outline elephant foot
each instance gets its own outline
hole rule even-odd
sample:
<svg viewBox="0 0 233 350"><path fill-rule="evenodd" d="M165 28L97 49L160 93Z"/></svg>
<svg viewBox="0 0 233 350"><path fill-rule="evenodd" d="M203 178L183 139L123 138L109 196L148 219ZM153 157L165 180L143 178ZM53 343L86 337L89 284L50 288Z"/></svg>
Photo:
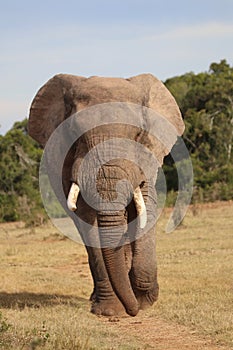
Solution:
<svg viewBox="0 0 233 350"><path fill-rule="evenodd" d="M97 299L96 291L94 287L92 294L91 292L91 294L89 299L91 302L95 302Z"/></svg>
<svg viewBox="0 0 233 350"><path fill-rule="evenodd" d="M126 315L126 312L124 307L120 301L116 298L113 299L109 300L94 301L92 304L91 309L91 311L92 313L98 316L121 316Z"/></svg>
<svg viewBox="0 0 233 350"><path fill-rule="evenodd" d="M153 305L156 300L157 302L159 292L159 288L157 284L153 289L146 291L142 291L138 290L136 293L136 297L137 299L141 310L144 310L148 308Z"/></svg>

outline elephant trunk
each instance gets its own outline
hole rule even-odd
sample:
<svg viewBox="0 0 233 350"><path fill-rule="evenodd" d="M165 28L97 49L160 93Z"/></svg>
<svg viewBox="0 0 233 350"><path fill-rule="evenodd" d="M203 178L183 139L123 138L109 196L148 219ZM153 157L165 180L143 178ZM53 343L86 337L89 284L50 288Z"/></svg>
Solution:
<svg viewBox="0 0 233 350"><path fill-rule="evenodd" d="M136 316L139 310L139 306L136 298L132 289L125 261L124 248L121 241L124 234L124 211L120 211L116 213L98 213L97 217L102 247L102 251L103 257L110 281L115 292L118 297L124 306L128 314L132 316ZM116 245L118 241L118 247Z"/></svg>

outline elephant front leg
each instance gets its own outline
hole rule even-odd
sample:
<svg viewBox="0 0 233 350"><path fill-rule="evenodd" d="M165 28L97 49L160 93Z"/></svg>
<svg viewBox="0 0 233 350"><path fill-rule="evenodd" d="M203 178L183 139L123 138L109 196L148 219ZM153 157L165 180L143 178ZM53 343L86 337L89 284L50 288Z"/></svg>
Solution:
<svg viewBox="0 0 233 350"><path fill-rule="evenodd" d="M141 309L144 309L153 304L158 298L159 288L157 278L156 249L155 225L156 219L156 193L153 184L151 185L147 183L145 187L141 189L146 202L147 218L147 225L144 231L146 231L140 237L133 242L133 258L132 267L130 273L131 282L133 287L134 292L139 303Z"/></svg>
<svg viewBox="0 0 233 350"><path fill-rule="evenodd" d="M104 316L118 315L125 313L125 309L113 290L112 286L109 279L103 258L101 248L98 248L98 242L93 237L90 231L91 227L97 227L97 223L96 214L95 210L88 205L80 195L78 200L77 207L75 223L86 247L87 252L88 256L88 260L94 284L94 288L90 298L92 304L91 308L91 312L97 315L106 315Z"/></svg>
<svg viewBox="0 0 233 350"><path fill-rule="evenodd" d="M107 273L103 259L102 252L100 248L86 247L88 253L88 257L90 268L92 275L94 283L94 290L91 296L92 300L91 312L97 315L111 316L125 314L125 309L113 290Z"/></svg>
<svg viewBox="0 0 233 350"><path fill-rule="evenodd" d="M140 309L144 309L152 305L158 298L159 288L157 278L157 271L155 251L155 243L153 237L155 233L153 228L146 235L137 240L134 244L134 254L132 267L130 273L131 282L133 287L134 292L140 306Z"/></svg>

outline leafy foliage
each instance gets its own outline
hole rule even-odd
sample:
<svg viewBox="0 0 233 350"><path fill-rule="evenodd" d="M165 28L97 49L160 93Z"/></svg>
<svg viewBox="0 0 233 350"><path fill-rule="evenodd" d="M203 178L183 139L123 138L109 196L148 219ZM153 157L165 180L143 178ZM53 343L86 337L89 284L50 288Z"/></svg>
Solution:
<svg viewBox="0 0 233 350"><path fill-rule="evenodd" d="M186 129L183 137L190 154L193 163L195 188L194 195L194 200L200 201L228 200L233 198L233 102L233 69L225 60L221 60L220 63L212 63L208 72L196 74L190 73L169 79L164 83L172 93L177 101L182 112L185 121ZM174 173L174 165L170 166L167 172L168 176L168 182L172 183L173 176L169 181L169 173ZM165 161L169 164L170 160Z"/></svg>
<svg viewBox="0 0 233 350"><path fill-rule="evenodd" d="M27 120L25 119L24 121L15 123L12 129L4 136L0 136L0 222L22 220L27 221L29 217L34 223L43 221L44 213L38 186L38 171L40 159L42 154L42 150L37 143L30 138L27 132Z"/></svg>

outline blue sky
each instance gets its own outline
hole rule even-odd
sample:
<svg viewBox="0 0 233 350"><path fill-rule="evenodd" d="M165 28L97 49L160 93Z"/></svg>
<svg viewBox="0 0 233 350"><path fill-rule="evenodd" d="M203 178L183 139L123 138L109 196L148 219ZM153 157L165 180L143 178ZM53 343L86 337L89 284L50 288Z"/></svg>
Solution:
<svg viewBox="0 0 233 350"><path fill-rule="evenodd" d="M185 0L132 0L116 1L106 0L58 1L0 0L0 71L1 77L0 110L0 134L4 134L16 121L21 120L28 116L30 104L37 91L49 78L58 73L67 73L85 76L97 75L129 77L141 73L150 72L162 80L192 71L196 73L208 70L210 63L226 59L231 66L233 65L233 0L227 0Z"/></svg>

